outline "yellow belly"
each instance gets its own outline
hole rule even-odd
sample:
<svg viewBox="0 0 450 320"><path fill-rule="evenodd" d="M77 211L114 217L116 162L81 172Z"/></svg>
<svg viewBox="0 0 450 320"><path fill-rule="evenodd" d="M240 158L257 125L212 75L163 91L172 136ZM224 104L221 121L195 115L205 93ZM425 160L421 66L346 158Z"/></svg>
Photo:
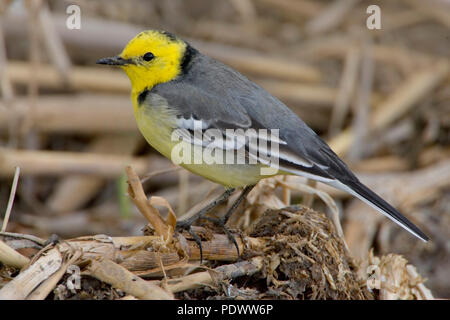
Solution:
<svg viewBox="0 0 450 320"><path fill-rule="evenodd" d="M228 164L209 164L211 165L179 164L183 167L192 172L229 188L236 187L241 187L255 184L261 179L265 177L260 174L260 165Z"/></svg>
<svg viewBox="0 0 450 320"><path fill-rule="evenodd" d="M167 158L173 161L172 154L173 148L180 144L188 144L188 142L182 141L172 141L172 134L174 126L174 117L160 106L138 106L136 102L134 108L134 112L139 129L149 144ZM214 163L210 164L212 161L195 164L193 160L188 163L180 163L179 165L192 172L227 187L239 187L256 184L260 179L268 177L261 175L261 165L257 164L220 164ZM206 157L201 148L192 148L192 158L203 159Z"/></svg>

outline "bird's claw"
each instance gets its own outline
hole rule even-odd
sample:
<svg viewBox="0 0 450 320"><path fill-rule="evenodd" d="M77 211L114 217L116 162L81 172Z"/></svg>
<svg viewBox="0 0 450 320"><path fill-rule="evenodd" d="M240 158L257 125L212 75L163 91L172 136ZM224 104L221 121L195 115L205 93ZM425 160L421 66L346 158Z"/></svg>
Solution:
<svg viewBox="0 0 450 320"><path fill-rule="evenodd" d="M240 252L238 244L235 238L231 232L226 226L225 224L226 222L224 218L220 219L209 217L205 217L204 219L208 220L214 223L219 227L222 228L230 241L232 242L236 249L238 258L240 256Z"/></svg>
<svg viewBox="0 0 450 320"><path fill-rule="evenodd" d="M186 230L193 238L199 248L200 254L200 263L204 262L203 261L203 254L202 241L199 235L195 233L192 229L192 223L200 219L208 220L214 223L219 227L223 229L229 240L232 242L236 249L238 258L240 256L240 252L238 244L235 238L228 228L225 225L225 219L220 219L209 217L200 217L192 221L181 221L177 222L176 228Z"/></svg>

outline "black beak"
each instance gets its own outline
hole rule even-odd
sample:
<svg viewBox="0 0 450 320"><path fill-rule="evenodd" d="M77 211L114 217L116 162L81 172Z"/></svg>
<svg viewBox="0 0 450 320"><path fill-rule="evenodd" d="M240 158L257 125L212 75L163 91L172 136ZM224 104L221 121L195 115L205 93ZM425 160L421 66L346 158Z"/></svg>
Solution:
<svg viewBox="0 0 450 320"><path fill-rule="evenodd" d="M123 59L123 58L119 56L114 56L116 57L112 57L102 58L96 61L96 64L112 65L117 66L121 66L126 65L131 63L131 60L129 59Z"/></svg>

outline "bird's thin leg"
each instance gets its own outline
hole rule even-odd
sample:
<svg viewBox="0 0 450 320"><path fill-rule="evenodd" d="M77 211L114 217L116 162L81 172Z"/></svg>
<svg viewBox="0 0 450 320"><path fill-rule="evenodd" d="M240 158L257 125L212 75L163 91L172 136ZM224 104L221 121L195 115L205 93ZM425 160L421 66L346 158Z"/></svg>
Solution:
<svg viewBox="0 0 450 320"><path fill-rule="evenodd" d="M219 219L208 217L204 218L213 222L224 230L226 234L229 239L234 245L237 251L238 258L240 255L240 253L238 245L236 240L230 231L226 226L227 221L231 217L232 213L236 210L243 200L254 187L254 185L252 185L244 188L239 197L232 205L227 212L223 218Z"/></svg>
<svg viewBox="0 0 450 320"><path fill-rule="evenodd" d="M191 228L193 223L200 219L204 218L205 215L214 208L227 200L235 190L233 187L232 189L228 189L221 195L198 212L191 217L185 220L177 221L176 227L187 230L191 236L192 236L199 247L200 253L200 264L203 260L203 252L201 243L201 239Z"/></svg>
<svg viewBox="0 0 450 320"><path fill-rule="evenodd" d="M235 190L233 187L232 189L228 189L221 195L213 201L207 205L198 212L191 217L177 222L177 227L186 229L190 228L191 225L199 219L203 218L204 216L214 208L227 200Z"/></svg>
<svg viewBox="0 0 450 320"><path fill-rule="evenodd" d="M231 217L232 213L235 211L242 201L249 193L254 187L256 185L252 185L250 186L246 186L243 190L239 197L233 204L227 212L223 218L223 224L225 225L230 217Z"/></svg>
<svg viewBox="0 0 450 320"><path fill-rule="evenodd" d="M191 235L198 246L199 247L200 255L200 263L202 263L203 257L203 251L201 242L201 238L194 232L190 226L189 227L187 231Z"/></svg>

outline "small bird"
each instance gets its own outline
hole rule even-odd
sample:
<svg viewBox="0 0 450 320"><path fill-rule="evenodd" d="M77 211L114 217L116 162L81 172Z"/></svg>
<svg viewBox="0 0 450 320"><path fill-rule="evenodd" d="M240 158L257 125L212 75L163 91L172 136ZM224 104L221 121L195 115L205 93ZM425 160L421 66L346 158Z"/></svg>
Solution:
<svg viewBox="0 0 450 320"><path fill-rule="evenodd" d="M202 153L206 148L203 141L195 138L196 123L200 123L200 131L206 133L210 129L226 138L230 129L247 132L251 129L277 130L277 138L270 135L262 139L278 144L277 161L278 174L288 174L302 176L322 182L347 192L363 201L423 241L427 241L428 237L397 210L359 181L346 165L317 134L283 103L264 89L248 79L237 71L201 53L184 40L166 31L148 30L140 33L130 41L119 56L98 59L97 64L117 66L123 69L129 77L132 86L131 97L135 116L139 129L149 144L169 159L173 159L173 150L179 146L180 141L173 138L174 131L178 131L183 138L184 147L192 145L194 147L190 160L198 153ZM246 159L252 158L253 163L215 163L211 161L215 154L210 154L208 159L200 163L188 161L179 164L192 172L223 185L226 189L224 194L203 209L195 216L179 224L183 227L188 227L199 218L212 219L204 216L215 206L224 202L237 187L244 187L242 194L220 222L216 220L222 227L243 198L258 181L269 176L261 173L261 168L272 166L262 154L268 154L266 149L247 140L243 144L216 144L226 153L244 150ZM199 238L194 233L194 237L198 243Z"/></svg>

